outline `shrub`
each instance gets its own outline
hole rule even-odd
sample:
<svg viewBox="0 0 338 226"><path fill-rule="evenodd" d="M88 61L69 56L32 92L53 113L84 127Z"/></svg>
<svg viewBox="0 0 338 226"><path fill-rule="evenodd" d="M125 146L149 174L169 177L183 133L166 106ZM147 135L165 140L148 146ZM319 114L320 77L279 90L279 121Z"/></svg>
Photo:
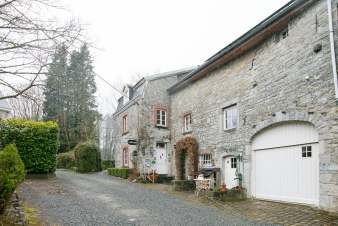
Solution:
<svg viewBox="0 0 338 226"><path fill-rule="evenodd" d="M109 175L122 178L127 179L130 173L130 169L126 168L109 168L107 169L108 175Z"/></svg>
<svg viewBox="0 0 338 226"><path fill-rule="evenodd" d="M173 186L173 190L176 191L191 191L195 190L195 185L194 181L190 180L173 180L172 182Z"/></svg>
<svg viewBox="0 0 338 226"><path fill-rule="evenodd" d="M15 189L18 183L24 179L25 175L24 165L18 153L17 148L13 145L7 145L0 153L0 212L2 212L6 202L12 193Z"/></svg>
<svg viewBox="0 0 338 226"><path fill-rule="evenodd" d="M102 160L101 162L101 166L103 170L105 170L109 168L113 168L114 166L114 162L110 160Z"/></svg>
<svg viewBox="0 0 338 226"><path fill-rule="evenodd" d="M87 143L82 143L77 145L74 150L75 158L75 163L78 172L83 172L81 173L100 171L101 168L100 153L97 146L96 145L89 142L85 142Z"/></svg>
<svg viewBox="0 0 338 226"><path fill-rule="evenodd" d="M10 144L15 144L18 150L20 156L25 166L27 173L54 173L56 166L56 154L59 146L58 133L58 125L54 122L36 122L24 120L11 119L9 120L0 121L0 147Z"/></svg>
<svg viewBox="0 0 338 226"><path fill-rule="evenodd" d="M71 152L61 153L57 155L57 168L62 169L72 169L70 168L75 167L75 158L74 153L72 150Z"/></svg>

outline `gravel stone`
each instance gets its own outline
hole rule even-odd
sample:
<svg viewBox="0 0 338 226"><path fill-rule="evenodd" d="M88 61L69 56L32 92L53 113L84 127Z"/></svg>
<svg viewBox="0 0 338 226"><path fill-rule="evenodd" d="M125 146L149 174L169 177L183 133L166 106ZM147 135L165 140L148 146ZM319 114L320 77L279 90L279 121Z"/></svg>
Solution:
<svg viewBox="0 0 338 226"><path fill-rule="evenodd" d="M48 225L122 225L158 226L173 225L177 226L238 225L263 225L256 222L245 219L237 215L229 214L216 208L209 207L202 204L191 203L171 195L158 191L145 188L137 184L134 184L127 181L105 175L104 173L84 174L78 174L74 172L57 170L56 178L45 180L27 180L20 188L21 195L26 202L39 209L42 220Z"/></svg>

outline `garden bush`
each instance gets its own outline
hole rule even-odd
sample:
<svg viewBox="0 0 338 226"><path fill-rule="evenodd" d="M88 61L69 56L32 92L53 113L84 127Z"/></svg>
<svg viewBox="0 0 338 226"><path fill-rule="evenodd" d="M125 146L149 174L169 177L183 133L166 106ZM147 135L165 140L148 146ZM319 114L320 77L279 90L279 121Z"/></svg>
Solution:
<svg viewBox="0 0 338 226"><path fill-rule="evenodd" d="M114 162L110 160L102 160L101 162L101 166L103 170L105 170L109 168L113 168L114 166Z"/></svg>
<svg viewBox="0 0 338 226"><path fill-rule="evenodd" d="M17 148L13 145L7 145L0 153L0 212L2 212L5 206L5 204L8 199L9 198L19 182L20 182L24 179L25 175L24 165L18 153Z"/></svg>
<svg viewBox="0 0 338 226"><path fill-rule="evenodd" d="M23 120L12 119L10 120L6 120L0 121L0 149L9 144L15 144L18 150L20 156L25 166L27 173L54 173L56 166L56 154L59 146L58 133L58 125L54 122L38 122Z"/></svg>
<svg viewBox="0 0 338 226"><path fill-rule="evenodd" d="M122 178L127 179L130 173L130 169L126 168L109 168L107 169L108 175L109 175Z"/></svg>
<svg viewBox="0 0 338 226"><path fill-rule="evenodd" d="M78 172L86 173L87 172L96 172L101 170L101 166L100 153L98 148L95 144L88 142L84 142L86 143L81 143L76 146L74 150L75 159L75 163Z"/></svg>
<svg viewBox="0 0 338 226"><path fill-rule="evenodd" d="M74 152L72 151L64 153L57 154L57 168L60 169L72 169L70 168L75 167L75 159Z"/></svg>

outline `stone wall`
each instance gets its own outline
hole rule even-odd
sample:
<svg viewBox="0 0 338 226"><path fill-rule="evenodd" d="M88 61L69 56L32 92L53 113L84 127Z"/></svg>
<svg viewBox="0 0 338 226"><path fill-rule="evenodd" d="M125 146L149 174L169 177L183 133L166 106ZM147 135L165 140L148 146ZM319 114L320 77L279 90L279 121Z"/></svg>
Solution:
<svg viewBox="0 0 338 226"><path fill-rule="evenodd" d="M194 82L187 87L171 95L171 151L174 155L173 145L184 136L194 136L199 143L199 151L213 154L216 167L222 167L221 163L222 157L231 154L244 153L244 185L250 195L251 153L251 139L259 131L278 122L297 120L311 122L319 132L320 144L322 148L320 155L320 206L325 209L338 211L338 120L331 66L327 8L326 1L322 0L316 2L308 9L289 23L289 33L287 39L281 39L277 43L273 36L255 48L235 60L212 72L203 78ZM224 131L222 127L222 109L233 104L237 104L239 115L239 127L234 130ZM192 133L187 135L182 134L184 112L192 112ZM322 44L322 51L314 53L314 45ZM172 171L175 176L175 168L173 163Z"/></svg>
<svg viewBox="0 0 338 226"><path fill-rule="evenodd" d="M116 137L115 144L115 159L117 167L122 167L122 148L128 146L131 154L133 151L137 151L137 167L140 172L147 172L148 168L144 166L144 159L153 159L154 150L156 147L156 142L168 143L170 138L169 101L169 96L166 90L177 81L177 76L167 76L162 78L152 79L146 79L146 82L143 94L138 98L125 106L120 113L114 115L114 137ZM167 110L167 128L156 127L154 119L155 115L154 114L156 108L162 108ZM128 134L122 135L122 116L128 113L128 121L129 130ZM140 141L139 145L135 146L131 146L127 144L127 139L136 139ZM170 162L171 158L169 151L167 157Z"/></svg>

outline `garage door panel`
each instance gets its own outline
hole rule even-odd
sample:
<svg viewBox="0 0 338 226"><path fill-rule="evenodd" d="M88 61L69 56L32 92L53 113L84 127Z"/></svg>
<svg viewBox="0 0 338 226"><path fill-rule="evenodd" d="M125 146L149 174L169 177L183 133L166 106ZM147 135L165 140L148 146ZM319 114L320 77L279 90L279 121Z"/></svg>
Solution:
<svg viewBox="0 0 338 226"><path fill-rule="evenodd" d="M311 157L302 157L302 146L286 147L268 149L255 151L255 185L256 197L259 198L283 201L313 204L317 204L318 200L318 144L312 144Z"/></svg>

